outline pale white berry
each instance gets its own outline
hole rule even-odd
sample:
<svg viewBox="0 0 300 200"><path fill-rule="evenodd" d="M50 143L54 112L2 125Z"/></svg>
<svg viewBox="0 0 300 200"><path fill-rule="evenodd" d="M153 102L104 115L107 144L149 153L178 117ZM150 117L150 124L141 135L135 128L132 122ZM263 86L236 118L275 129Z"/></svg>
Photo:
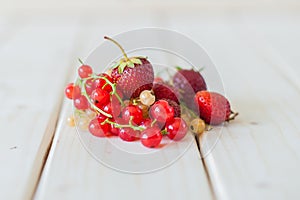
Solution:
<svg viewBox="0 0 300 200"><path fill-rule="evenodd" d="M89 109L88 108L85 112L88 118L90 119L94 119L96 116L96 112L93 111Z"/></svg>
<svg viewBox="0 0 300 200"><path fill-rule="evenodd" d="M145 90L141 92L139 97L142 104L143 104L147 106L148 106L152 105L155 101L155 97L150 90Z"/></svg>
<svg viewBox="0 0 300 200"><path fill-rule="evenodd" d="M202 134L205 130L205 123L202 119L198 118L197 118L193 120L192 119L190 126L190 130L194 133L198 135Z"/></svg>
<svg viewBox="0 0 300 200"><path fill-rule="evenodd" d="M89 122L90 122L89 118L83 116L82 115L78 121L78 127L82 130L88 130Z"/></svg>
<svg viewBox="0 0 300 200"><path fill-rule="evenodd" d="M75 125L75 121L73 116L71 116L67 118L67 122L70 127L74 127Z"/></svg>

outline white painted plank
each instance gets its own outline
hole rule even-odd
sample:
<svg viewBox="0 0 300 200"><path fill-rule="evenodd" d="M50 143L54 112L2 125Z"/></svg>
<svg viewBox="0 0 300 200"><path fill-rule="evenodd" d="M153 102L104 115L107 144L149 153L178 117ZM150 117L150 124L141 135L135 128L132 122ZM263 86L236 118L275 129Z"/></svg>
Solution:
<svg viewBox="0 0 300 200"><path fill-rule="evenodd" d="M73 21L66 21L62 24L58 18L41 17L37 22L35 18L28 18L15 18L16 22L9 25L11 26L16 25L16 31L0 48L0 52L1 66L0 70L1 78L0 83L1 87L0 94L1 102L0 125L0 131L2 134L2 138L0 142L0 162L1 168L0 175L1 199L27 199L31 197L35 189L43 163L45 154L52 138L57 118L59 106L62 94L62 86L65 82L67 71L74 62L68 58L75 52L71 49L74 47L76 34L78 31L76 24L79 20L73 17ZM22 28L17 25L25 23Z"/></svg>
<svg viewBox="0 0 300 200"><path fill-rule="evenodd" d="M103 166L90 155L86 151L81 144L74 128L71 128L66 125L66 117L71 114L71 104L69 102L64 105L59 122L51 150L36 194L35 199L53 199L57 198L68 199L146 199L200 199L212 199L212 195L210 190L208 181L199 154L195 141L182 158L170 166L156 172L152 173L137 175L122 173ZM92 41L99 41L106 32L104 31L121 31L125 28L129 29L135 26L140 26L141 24L158 25L162 23L163 19L158 19L161 21L153 21L154 17L144 16L137 18L133 15L128 15L122 18L116 16L108 23L118 24L118 26L114 26L104 29L101 27L109 27L103 20L101 25L91 22L81 27L86 30L86 40L88 45ZM94 40L95 33L99 33L97 38ZM133 143L131 145L140 145Z"/></svg>
<svg viewBox="0 0 300 200"><path fill-rule="evenodd" d="M119 172L106 167L95 160L85 149L80 142L77 134L74 128L71 128L66 125L66 118L71 112L69 101L63 110L51 151L38 189L37 195L35 199L54 199L58 198L67 199L159 199L212 199L207 180L196 145L194 143L189 150L180 159L170 166L156 172L145 174L136 175ZM130 145L139 145L133 143Z"/></svg>
<svg viewBox="0 0 300 200"><path fill-rule="evenodd" d="M225 128L220 140L210 154L206 156L205 160L217 199L299 199L300 195L299 188L300 147L299 124L300 109L298 103L300 98L299 85L295 84L283 70L279 70L274 64L278 59L275 55L265 50L266 46L255 41L255 37L248 33L247 23L241 19L237 12L235 15L226 15L213 21L207 21L209 26L192 27L194 16L175 18L176 24L172 27L179 27L185 25L184 30L198 37L211 54L223 78L227 94L232 103L235 110L239 111L240 115L237 120ZM265 18L261 16L256 18L249 13L248 19L257 19L256 23L266 20L266 24L275 24L279 27L284 27L288 21L272 21L278 18ZM214 143L214 130L205 134L201 143ZM293 32L294 28L290 25L288 32ZM291 44L291 48L296 49L296 44ZM251 28L257 27L253 23ZM259 34L259 30L254 33Z"/></svg>
<svg viewBox="0 0 300 200"><path fill-rule="evenodd" d="M257 21L257 17L244 16L242 20L246 22L244 27L247 31L247 33L253 37L253 41L252 45L257 46L261 44L262 48L259 49L261 53L266 59L271 57L273 59L268 59L270 63L274 66L274 68L281 72L284 77L293 84L300 86L300 78L299 80L300 73L299 62L300 40L300 17L299 13L293 13L286 15L279 15L275 13L265 19L261 20L259 24L255 23ZM271 17L274 20L270 20Z"/></svg>

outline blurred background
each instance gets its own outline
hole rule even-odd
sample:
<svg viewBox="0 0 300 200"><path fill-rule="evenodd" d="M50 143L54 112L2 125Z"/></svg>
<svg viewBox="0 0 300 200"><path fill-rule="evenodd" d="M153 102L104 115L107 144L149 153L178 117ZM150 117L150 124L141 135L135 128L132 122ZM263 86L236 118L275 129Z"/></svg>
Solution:
<svg viewBox="0 0 300 200"><path fill-rule="evenodd" d="M55 76L58 69L64 78L58 79L53 83L53 87L64 84L70 77L65 76L67 71L73 71L78 66L77 57L84 58L97 46L103 41L103 35L111 36L129 30L146 27L160 27L175 30L187 35L206 48L218 67L219 61L214 57L219 45L227 45L229 39L226 35L231 31L235 34L254 40L277 51L276 54L281 54L286 60L293 61L297 60L297 51L289 51L291 45L296 46L300 41L294 38L299 38L300 0L211 0L207 1L203 0L114 0L107 1L101 0L74 1L68 0L29 0L25 1L17 0L0 0L0 54L1 62L6 64L1 66L0 73L7 78L2 81L0 97L6 94L12 94L11 88L17 88L24 84L30 84L23 81L23 74L12 73L21 70L34 75L38 79L47 76ZM51 98L50 93L40 88L44 98ZM18 91L25 96L31 98L27 91ZM295 62L289 62L291 66ZM26 64L27 70L23 68Z"/></svg>
<svg viewBox="0 0 300 200"><path fill-rule="evenodd" d="M268 73L274 69L273 76L289 74L285 80L293 80L293 85L300 85L299 78L300 73L299 62L300 30L300 0L105 0L22 0L0 0L0 73L1 77L0 82L0 131L2 138L0 142L0 162L1 168L0 175L1 179L0 184L2 199L23 199L34 194L43 165L44 159L53 136L60 111L64 87L67 82L74 80L75 71L79 64L77 58L86 58L90 52L102 42L104 35L112 36L125 31L146 27L160 27L178 31L190 37L204 47L216 65L222 77L227 94L239 111L246 113L254 103L249 100L243 86L249 83L238 84L233 79L233 75L238 74L245 78L250 74ZM261 74L258 88L250 84L248 86L254 95L258 89L266 98L265 91L273 85L272 80L266 81L269 77ZM64 149L68 158L77 147L68 151ZM249 167L249 171L255 174L257 169ZM264 66L264 71L259 68L251 68L255 66ZM17 191L10 191L18 183ZM280 176L278 188L282 186ZM236 185L242 185L237 178ZM70 141L68 134L65 141ZM298 188L292 190L297 194ZM261 139L261 145L266 142ZM261 132L268 133L262 128ZM270 92L269 98L273 99ZM247 113L252 117L251 112Z"/></svg>

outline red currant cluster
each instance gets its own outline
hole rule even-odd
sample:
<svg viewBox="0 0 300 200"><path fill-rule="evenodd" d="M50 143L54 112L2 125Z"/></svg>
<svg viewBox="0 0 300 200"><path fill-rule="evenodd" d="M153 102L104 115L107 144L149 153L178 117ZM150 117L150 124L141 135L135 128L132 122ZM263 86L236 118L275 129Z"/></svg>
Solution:
<svg viewBox="0 0 300 200"><path fill-rule="evenodd" d="M73 100L74 106L79 113L95 113L88 116L95 116L89 123L88 127L89 132L95 136L100 137L118 136L125 141L134 141L140 139L142 144L147 147L158 147L164 135L173 140L177 141L182 139L188 133L188 126L184 119L175 116L175 109L169 104L167 100L156 100L155 96L151 90L143 90L137 98L131 99L125 99L122 91L118 90L112 77L108 73L95 74L90 66L83 64L78 70L79 79L74 83L69 83L65 89L66 97Z"/></svg>

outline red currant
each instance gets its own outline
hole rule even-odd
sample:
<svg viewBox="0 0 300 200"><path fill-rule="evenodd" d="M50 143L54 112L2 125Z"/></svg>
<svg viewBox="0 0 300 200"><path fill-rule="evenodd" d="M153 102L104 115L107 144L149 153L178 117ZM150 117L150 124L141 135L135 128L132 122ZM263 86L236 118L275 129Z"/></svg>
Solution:
<svg viewBox="0 0 300 200"><path fill-rule="evenodd" d="M130 118L132 118L132 122L138 125L142 121L143 117L143 114L141 109L134 105L130 105L128 106L127 106L123 109L122 114L122 118L127 122L131 121L130 120Z"/></svg>
<svg viewBox="0 0 300 200"><path fill-rule="evenodd" d="M128 122L127 122L123 119L120 117L116 117L114 120L117 124L122 125L128 124Z"/></svg>
<svg viewBox="0 0 300 200"><path fill-rule="evenodd" d="M88 109L89 108L89 104L88 101L85 96L82 95L78 97L79 98L74 99L74 105L77 109L82 110Z"/></svg>
<svg viewBox="0 0 300 200"><path fill-rule="evenodd" d="M110 93L112 90L112 89L111 85L108 84L105 79L104 79L100 77L100 78L95 79L93 83L93 87L95 88L99 88L105 90ZM104 77L110 81L111 83L113 82L112 78L108 75L104 73L99 75L103 77Z"/></svg>
<svg viewBox="0 0 300 200"><path fill-rule="evenodd" d="M79 86L74 85L74 83L70 83L66 86L65 91L65 93L66 97L70 99L74 99L79 97L81 92Z"/></svg>
<svg viewBox="0 0 300 200"><path fill-rule="evenodd" d="M95 105L99 108L100 108L107 104L110 100L110 96L108 92L104 90L98 88L93 91L91 95L91 99L93 100Z"/></svg>
<svg viewBox="0 0 300 200"><path fill-rule="evenodd" d="M151 106L150 111L150 115L152 119L156 119L159 122L164 124L168 122L172 122L172 121L174 118L174 108L168 104L169 103L165 100L159 100Z"/></svg>
<svg viewBox="0 0 300 200"><path fill-rule="evenodd" d="M141 127L146 128L150 128L151 126L152 120L149 118L145 118L147 119L143 119L140 124Z"/></svg>
<svg viewBox="0 0 300 200"><path fill-rule="evenodd" d="M160 143L162 139L162 135L159 128L155 127L151 127L153 128L148 128L143 131L142 130L141 137L141 141L143 145L150 148L154 148L158 146L159 146Z"/></svg>
<svg viewBox="0 0 300 200"><path fill-rule="evenodd" d="M93 72L92 68L88 65L83 65L78 68L78 73L81 79L82 78L86 78L90 76Z"/></svg>
<svg viewBox="0 0 300 200"><path fill-rule="evenodd" d="M184 138L188 131L188 127L186 123L183 119L176 117L172 123L168 123L166 126L166 129L168 133L167 136L171 139L177 141L182 140L180 139Z"/></svg>
<svg viewBox="0 0 300 200"><path fill-rule="evenodd" d="M121 110L121 106L119 102L109 102L109 103L102 107L102 110L107 113L113 116L114 117L118 117L120 114Z"/></svg>
<svg viewBox="0 0 300 200"><path fill-rule="evenodd" d="M89 79L86 81L85 88L88 95L92 95L90 94L92 93L94 89L93 84L93 80L91 79Z"/></svg>
<svg viewBox="0 0 300 200"><path fill-rule="evenodd" d="M130 142L131 141L133 141L139 138L140 132L141 131L136 131L131 128L120 128L119 131L119 136L122 140Z"/></svg>
<svg viewBox="0 0 300 200"><path fill-rule="evenodd" d="M104 137L109 135L110 125L111 124L106 123L102 124L104 120L105 119L97 117L91 121L89 125L89 132L93 135L99 137Z"/></svg>
<svg viewBox="0 0 300 200"><path fill-rule="evenodd" d="M119 131L120 129L115 127L114 123L113 125L112 123L110 126L110 131L112 135L118 136L119 135Z"/></svg>
<svg viewBox="0 0 300 200"><path fill-rule="evenodd" d="M74 83L70 83L66 86L65 91L65 96L70 99L73 99Z"/></svg>
<svg viewBox="0 0 300 200"><path fill-rule="evenodd" d="M73 92L73 99L79 98L81 95L81 91L80 87L76 85L75 87L74 85Z"/></svg>
<svg viewBox="0 0 300 200"><path fill-rule="evenodd" d="M160 128L161 128L157 122L152 122L154 121L149 118L145 118L147 119L143 119L139 125L140 126L146 129L147 128L155 127Z"/></svg>

